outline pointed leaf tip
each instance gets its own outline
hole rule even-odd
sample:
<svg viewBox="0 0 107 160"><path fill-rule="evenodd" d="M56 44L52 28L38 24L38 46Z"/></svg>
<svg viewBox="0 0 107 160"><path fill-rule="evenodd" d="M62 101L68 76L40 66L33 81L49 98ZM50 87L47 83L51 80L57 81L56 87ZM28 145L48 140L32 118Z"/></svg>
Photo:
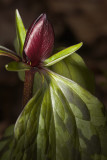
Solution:
<svg viewBox="0 0 107 160"><path fill-rule="evenodd" d="M44 66L51 66L58 62L67 57L78 50L83 44L82 41L81 43L74 45L63 50L53 55L44 61Z"/></svg>
<svg viewBox="0 0 107 160"><path fill-rule="evenodd" d="M16 16L20 17L20 15L18 9L16 9L15 14L16 12Z"/></svg>
<svg viewBox="0 0 107 160"><path fill-rule="evenodd" d="M18 55L19 53L22 58L22 56L23 48L26 35L26 31L23 23L20 15L18 9L16 9L16 30L17 38L18 52L19 52Z"/></svg>

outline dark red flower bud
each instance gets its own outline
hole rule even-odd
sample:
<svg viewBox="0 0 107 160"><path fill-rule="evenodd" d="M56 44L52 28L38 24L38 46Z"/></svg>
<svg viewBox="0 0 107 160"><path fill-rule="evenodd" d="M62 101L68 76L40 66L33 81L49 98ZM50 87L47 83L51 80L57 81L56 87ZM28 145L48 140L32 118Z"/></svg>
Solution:
<svg viewBox="0 0 107 160"><path fill-rule="evenodd" d="M54 42L54 34L53 29L51 25L47 19L46 14L41 14L38 19L35 20L32 24L28 30L25 40L24 48L23 53L23 57L26 63L30 64L33 67L37 66L47 58L49 57L52 51Z"/></svg>

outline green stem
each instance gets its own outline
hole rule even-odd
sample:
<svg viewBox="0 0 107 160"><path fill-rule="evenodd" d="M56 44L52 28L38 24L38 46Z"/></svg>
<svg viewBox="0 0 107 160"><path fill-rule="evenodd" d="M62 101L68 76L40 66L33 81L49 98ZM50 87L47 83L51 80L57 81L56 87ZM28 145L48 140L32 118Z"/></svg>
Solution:
<svg viewBox="0 0 107 160"><path fill-rule="evenodd" d="M31 98L32 96L33 88L34 76L35 72L31 70L27 71L25 71L25 78L24 85L23 98L23 108Z"/></svg>

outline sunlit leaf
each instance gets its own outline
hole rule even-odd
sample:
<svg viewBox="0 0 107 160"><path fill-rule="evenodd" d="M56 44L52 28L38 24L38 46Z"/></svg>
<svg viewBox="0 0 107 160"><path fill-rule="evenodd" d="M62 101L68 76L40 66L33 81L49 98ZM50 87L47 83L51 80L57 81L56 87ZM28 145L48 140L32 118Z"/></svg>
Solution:
<svg viewBox="0 0 107 160"><path fill-rule="evenodd" d="M77 54L75 53L71 55L72 56L66 57L66 58L51 66L49 68L56 73L58 73L58 74L70 79L76 82L89 91L94 94L95 90L95 85L94 78L93 74L88 68L81 57ZM34 93L35 93L37 89L41 86L42 82L40 78L40 75L38 74L35 75L34 88ZM20 72L19 75L20 78L23 82L24 80L24 72Z"/></svg>
<svg viewBox="0 0 107 160"><path fill-rule="evenodd" d="M42 64L43 68L36 72L34 81L33 92L33 96L27 104L23 109L21 113L16 122L15 127L8 129L5 133L3 138L0 142L0 160L107 160L107 150L106 152L107 144L107 112L102 104L96 97L91 94L94 93L94 87L93 77L91 73L87 68L84 62L81 57L74 52L82 46L82 42L78 44L70 47L61 51L47 59ZM10 71L19 71L21 77L24 81L24 71L32 68L24 63L20 62L20 58L11 51L3 47L0 47L0 55L8 56L19 62L12 62L6 65L6 69ZM26 33L23 23L19 14L18 10L16 10L16 20L17 40L17 44L20 55L22 58L23 47L25 39Z"/></svg>
<svg viewBox="0 0 107 160"><path fill-rule="evenodd" d="M16 26L17 40L17 44L19 49L18 50L18 54L22 57L23 48L26 35L26 31L24 26L20 15L18 10L16 10Z"/></svg>
<svg viewBox="0 0 107 160"><path fill-rule="evenodd" d="M76 45L74 45L63 50L53 55L44 61L44 66L50 66L58 62L67 57L76 51L82 46L82 42Z"/></svg>
<svg viewBox="0 0 107 160"><path fill-rule="evenodd" d="M58 73L58 74L70 79L76 82L89 91L94 94L95 89L95 85L93 73L90 71L84 62L82 58L77 54L75 53L70 56L57 63L50 67L50 69L56 73Z"/></svg>
<svg viewBox="0 0 107 160"><path fill-rule="evenodd" d="M14 146L12 150L11 160L13 160L17 157L18 160L22 160L22 159L26 160L30 159L31 160L42 160L46 159L55 160L66 160L64 159L71 160L97 160L107 160L107 153L105 148L107 148L107 131L107 116L106 118L104 107L99 100L79 85L73 81L69 79L59 75L51 71L47 70L47 75L45 72L45 80L42 84L40 89L36 93L32 99L28 102L18 119L15 126L14 133L14 137L15 141Z"/></svg>

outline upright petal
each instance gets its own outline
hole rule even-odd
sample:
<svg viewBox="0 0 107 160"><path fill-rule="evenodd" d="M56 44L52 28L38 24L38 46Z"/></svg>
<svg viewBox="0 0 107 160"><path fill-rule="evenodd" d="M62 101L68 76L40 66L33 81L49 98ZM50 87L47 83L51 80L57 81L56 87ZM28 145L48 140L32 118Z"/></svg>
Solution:
<svg viewBox="0 0 107 160"><path fill-rule="evenodd" d="M51 53L53 48L54 40L54 34L53 29L50 23L47 19L46 14L41 14L38 19L35 20L32 24L28 30L26 37L24 46L23 57L25 61L26 62L30 64L34 67L35 66L37 66L43 61L50 56Z"/></svg>

